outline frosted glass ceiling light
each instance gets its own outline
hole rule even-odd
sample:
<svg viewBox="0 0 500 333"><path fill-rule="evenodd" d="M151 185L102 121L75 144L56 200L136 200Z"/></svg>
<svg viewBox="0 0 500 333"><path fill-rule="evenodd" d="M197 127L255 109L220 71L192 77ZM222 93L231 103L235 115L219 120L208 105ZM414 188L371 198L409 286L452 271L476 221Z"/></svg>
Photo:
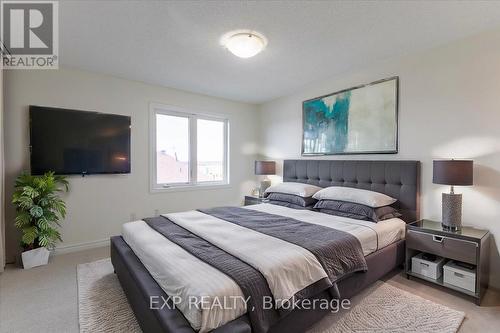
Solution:
<svg viewBox="0 0 500 333"><path fill-rule="evenodd" d="M254 31L248 30L237 30L229 32L222 36L221 40L221 44L229 50L233 54L239 57L244 58L249 58L254 56L261 52L265 48L267 44L267 39L261 34Z"/></svg>

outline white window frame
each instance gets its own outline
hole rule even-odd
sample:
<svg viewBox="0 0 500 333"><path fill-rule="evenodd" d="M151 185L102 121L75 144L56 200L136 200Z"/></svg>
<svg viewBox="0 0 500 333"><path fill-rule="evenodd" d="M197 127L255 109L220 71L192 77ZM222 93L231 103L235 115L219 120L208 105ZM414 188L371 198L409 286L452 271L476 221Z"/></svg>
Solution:
<svg viewBox="0 0 500 333"><path fill-rule="evenodd" d="M149 119L150 131L150 188L151 192L163 192L183 190L202 189L230 187L229 172L229 120L227 116L220 114L213 114L189 111L180 107L156 103L150 103L150 115ZM159 184L157 181L157 158L156 149L157 139L156 135L157 131L156 120L156 114L184 117L189 119L189 163L188 182L180 183L165 183ZM197 119L220 121L224 123L223 181L209 181L197 182Z"/></svg>

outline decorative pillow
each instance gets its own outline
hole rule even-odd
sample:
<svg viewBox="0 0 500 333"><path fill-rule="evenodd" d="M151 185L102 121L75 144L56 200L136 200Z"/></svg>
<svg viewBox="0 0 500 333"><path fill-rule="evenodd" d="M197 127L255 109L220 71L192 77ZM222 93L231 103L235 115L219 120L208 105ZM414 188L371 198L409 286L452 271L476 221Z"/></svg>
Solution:
<svg viewBox="0 0 500 333"><path fill-rule="evenodd" d="M283 183L268 187L264 193L281 193L290 194L302 197L310 197L317 192L323 188L313 185L305 184L301 183L289 182L285 182Z"/></svg>
<svg viewBox="0 0 500 333"><path fill-rule="evenodd" d="M332 187L325 188L315 193L312 197L318 200L335 200L347 202L351 202L360 204L375 208L379 207L388 206L396 202L398 200L391 197L381 193L368 190L346 187L342 187L334 186Z"/></svg>
<svg viewBox="0 0 500 333"><path fill-rule="evenodd" d="M393 207L387 206L375 208L360 204L334 200L320 200L314 207L314 209L318 209L320 212L328 214L352 218L362 220L377 222L388 219L403 216Z"/></svg>
<svg viewBox="0 0 500 333"><path fill-rule="evenodd" d="M270 201L266 203L277 205L295 209L308 210L313 210L314 205L303 206L294 204L289 202L280 201L270 200Z"/></svg>
<svg viewBox="0 0 500 333"><path fill-rule="evenodd" d="M285 202L304 207L314 205L317 201L317 200L311 197L303 197L295 195L283 193L278 193L272 192L274 193L269 193L267 197L269 200Z"/></svg>

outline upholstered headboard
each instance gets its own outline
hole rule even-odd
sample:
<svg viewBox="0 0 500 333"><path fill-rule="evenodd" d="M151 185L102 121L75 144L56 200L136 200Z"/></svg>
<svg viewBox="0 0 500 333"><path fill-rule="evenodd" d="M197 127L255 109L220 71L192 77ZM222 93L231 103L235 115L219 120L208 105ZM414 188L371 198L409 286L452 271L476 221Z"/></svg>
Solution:
<svg viewBox="0 0 500 333"><path fill-rule="evenodd" d="M394 205L403 215L402 219L408 223L417 220L419 216L420 161L400 161L396 160L386 161L360 160L284 160L283 178L284 182L298 182L316 185L321 187L336 186L344 186L370 190L386 194L399 200Z"/></svg>

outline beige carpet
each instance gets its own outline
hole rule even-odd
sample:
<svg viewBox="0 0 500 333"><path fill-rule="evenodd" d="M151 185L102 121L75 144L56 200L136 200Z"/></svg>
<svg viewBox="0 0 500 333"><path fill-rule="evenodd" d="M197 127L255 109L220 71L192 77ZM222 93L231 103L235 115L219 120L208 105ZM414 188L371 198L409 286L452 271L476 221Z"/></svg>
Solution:
<svg viewBox="0 0 500 333"><path fill-rule="evenodd" d="M353 332L376 333L380 332L403 333L415 332L450 333L457 332L465 316L463 312L460 312L424 299L380 281L353 299L353 308L340 314L328 316L312 328L308 333L342 333ZM141 332L136 320L117 279L113 272L113 268L109 258L97 261L79 265L77 269L79 314L80 332Z"/></svg>

